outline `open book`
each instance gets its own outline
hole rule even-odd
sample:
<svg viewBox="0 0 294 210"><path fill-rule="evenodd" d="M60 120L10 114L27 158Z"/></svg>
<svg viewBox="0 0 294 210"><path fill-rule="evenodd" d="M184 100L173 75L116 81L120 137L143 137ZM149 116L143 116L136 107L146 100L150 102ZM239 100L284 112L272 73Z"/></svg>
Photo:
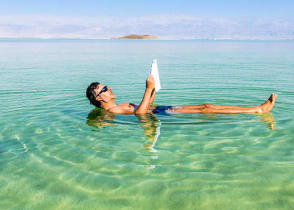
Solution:
<svg viewBox="0 0 294 210"><path fill-rule="evenodd" d="M158 92L161 88L159 76L158 69L157 61L158 60L154 59L151 66L150 74L153 75L155 82L155 91Z"/></svg>

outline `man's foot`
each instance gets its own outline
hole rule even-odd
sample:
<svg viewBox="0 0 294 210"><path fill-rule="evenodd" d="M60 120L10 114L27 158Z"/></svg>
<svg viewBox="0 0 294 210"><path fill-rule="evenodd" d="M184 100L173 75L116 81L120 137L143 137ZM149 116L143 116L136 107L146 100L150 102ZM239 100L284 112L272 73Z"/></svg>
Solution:
<svg viewBox="0 0 294 210"><path fill-rule="evenodd" d="M264 113L269 112L273 107L275 103L276 97L277 99L277 94L273 93L272 93L268 100L263 104L260 106L261 112Z"/></svg>

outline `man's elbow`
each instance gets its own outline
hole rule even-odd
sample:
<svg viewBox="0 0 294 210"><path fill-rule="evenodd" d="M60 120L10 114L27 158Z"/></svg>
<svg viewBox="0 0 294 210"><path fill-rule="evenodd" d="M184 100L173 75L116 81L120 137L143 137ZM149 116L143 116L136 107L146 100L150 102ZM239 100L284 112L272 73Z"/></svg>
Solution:
<svg viewBox="0 0 294 210"><path fill-rule="evenodd" d="M146 111L148 110L143 110L137 109L135 112L136 115L145 114L149 113Z"/></svg>

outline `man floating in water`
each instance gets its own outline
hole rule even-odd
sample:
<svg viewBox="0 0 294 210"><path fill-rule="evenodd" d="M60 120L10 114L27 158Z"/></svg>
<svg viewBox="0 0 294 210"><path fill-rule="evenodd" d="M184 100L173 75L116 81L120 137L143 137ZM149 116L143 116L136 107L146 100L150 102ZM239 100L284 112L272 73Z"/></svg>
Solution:
<svg viewBox="0 0 294 210"><path fill-rule="evenodd" d="M160 106L154 107L153 103L156 92L155 91L155 84L153 76L149 75L146 81L146 88L141 103L138 105L131 103L124 103L116 105L115 102L115 94L112 93L111 89L104 85L97 82L94 82L88 86L86 93L87 97L94 106L102 108L109 112L116 114L144 114L151 113L155 114L160 113L211 113L227 114L250 113L266 113L270 111L274 106L277 95L273 93L263 104L251 107L244 107L225 105L217 105L207 104L195 105L173 106Z"/></svg>

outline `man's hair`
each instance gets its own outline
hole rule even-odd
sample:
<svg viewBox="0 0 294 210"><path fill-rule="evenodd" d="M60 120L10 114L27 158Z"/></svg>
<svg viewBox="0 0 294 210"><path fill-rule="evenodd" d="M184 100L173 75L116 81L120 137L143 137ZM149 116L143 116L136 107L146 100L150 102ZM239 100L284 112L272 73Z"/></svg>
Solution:
<svg viewBox="0 0 294 210"><path fill-rule="evenodd" d="M89 99L90 103L91 104L97 107L101 108L101 104L100 102L96 100L96 94L94 90L94 89L98 88L96 87L101 83L97 82L94 82L90 84L87 89L86 94L87 98Z"/></svg>

